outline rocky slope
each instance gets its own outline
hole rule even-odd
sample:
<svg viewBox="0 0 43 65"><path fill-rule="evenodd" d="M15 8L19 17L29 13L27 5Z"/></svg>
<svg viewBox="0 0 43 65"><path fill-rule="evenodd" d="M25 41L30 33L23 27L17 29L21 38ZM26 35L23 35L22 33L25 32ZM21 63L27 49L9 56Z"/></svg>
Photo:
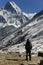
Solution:
<svg viewBox="0 0 43 65"><path fill-rule="evenodd" d="M25 32L26 30L28 34L27 35L26 37L25 35L25 41L21 42L21 43L11 47L11 49L10 47L8 51L10 51L15 50L15 53L17 49L17 53L18 51L22 54L23 53L25 53L25 47L26 39L29 38L30 39L33 46L32 51L32 55L37 55L38 53L38 51L42 51L43 53L43 11L41 11L35 15L30 21L32 23L27 24L26 28L25 26L24 28ZM40 13L41 13L41 14L40 15Z"/></svg>

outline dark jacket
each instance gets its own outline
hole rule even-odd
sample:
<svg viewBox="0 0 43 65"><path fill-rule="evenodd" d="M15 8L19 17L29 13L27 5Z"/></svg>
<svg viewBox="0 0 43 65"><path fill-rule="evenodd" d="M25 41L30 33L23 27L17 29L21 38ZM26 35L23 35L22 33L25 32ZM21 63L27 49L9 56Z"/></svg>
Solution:
<svg viewBox="0 0 43 65"><path fill-rule="evenodd" d="M28 52L32 49L32 45L29 39L27 39L25 47L26 51L28 51Z"/></svg>

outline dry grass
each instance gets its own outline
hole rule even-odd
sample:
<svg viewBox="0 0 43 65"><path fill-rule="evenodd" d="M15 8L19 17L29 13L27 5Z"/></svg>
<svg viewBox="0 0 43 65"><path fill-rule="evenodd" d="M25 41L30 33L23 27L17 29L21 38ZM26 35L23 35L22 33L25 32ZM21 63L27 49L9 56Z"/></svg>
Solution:
<svg viewBox="0 0 43 65"><path fill-rule="evenodd" d="M25 60L25 56L19 56L19 53L0 53L0 65L20 65L22 63L25 65L31 64L34 65L34 64L37 65L39 62L40 64L40 59L42 58L38 57L32 57L32 60L30 62L29 60L27 61Z"/></svg>

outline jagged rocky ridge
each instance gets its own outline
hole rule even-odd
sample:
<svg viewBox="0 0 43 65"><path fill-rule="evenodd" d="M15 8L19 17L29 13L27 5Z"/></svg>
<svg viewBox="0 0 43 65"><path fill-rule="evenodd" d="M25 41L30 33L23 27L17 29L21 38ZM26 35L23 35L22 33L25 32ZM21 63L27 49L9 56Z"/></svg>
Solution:
<svg viewBox="0 0 43 65"><path fill-rule="evenodd" d="M32 51L32 53L37 55L38 51L42 51L43 49L43 10L33 16L32 17L30 20L29 15L26 14L22 12L20 8L13 2L8 2L5 6L4 8L0 9L0 50L4 52L4 51L7 52L5 51L10 52L17 52L24 53L25 51L25 43L27 38L29 38L30 39L33 46Z"/></svg>

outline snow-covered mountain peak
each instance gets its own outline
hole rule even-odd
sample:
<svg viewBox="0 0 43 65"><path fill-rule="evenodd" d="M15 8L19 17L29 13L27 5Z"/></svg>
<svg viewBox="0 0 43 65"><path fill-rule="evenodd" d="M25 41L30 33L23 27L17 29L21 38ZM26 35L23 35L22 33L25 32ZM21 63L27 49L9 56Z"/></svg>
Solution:
<svg viewBox="0 0 43 65"><path fill-rule="evenodd" d="M8 10L9 11L10 10L12 12L16 12L14 13L20 14L21 13L21 9L14 3L16 2L10 1L12 2L7 2L7 3L4 8Z"/></svg>
<svg viewBox="0 0 43 65"><path fill-rule="evenodd" d="M36 13L28 13L30 14L23 12L23 16L24 15L30 19L30 21L33 17L34 15L35 17Z"/></svg>
<svg viewBox="0 0 43 65"><path fill-rule="evenodd" d="M16 13L21 12L21 9L15 4L16 3L12 1L11 3L10 1L10 3L15 10L19 12Z"/></svg>
<svg viewBox="0 0 43 65"><path fill-rule="evenodd" d="M7 3L3 9L1 9L0 13L1 11L0 15L2 15L7 22L6 26L7 25L12 25L16 28L20 27L21 25L30 20L29 19L27 16L29 15L24 15L20 8L14 3L16 2L10 1L12 2L7 2ZM3 23L3 22L2 21L2 23Z"/></svg>
<svg viewBox="0 0 43 65"><path fill-rule="evenodd" d="M29 13L28 16L29 19L32 19L33 17L34 15L35 17L36 13Z"/></svg>

